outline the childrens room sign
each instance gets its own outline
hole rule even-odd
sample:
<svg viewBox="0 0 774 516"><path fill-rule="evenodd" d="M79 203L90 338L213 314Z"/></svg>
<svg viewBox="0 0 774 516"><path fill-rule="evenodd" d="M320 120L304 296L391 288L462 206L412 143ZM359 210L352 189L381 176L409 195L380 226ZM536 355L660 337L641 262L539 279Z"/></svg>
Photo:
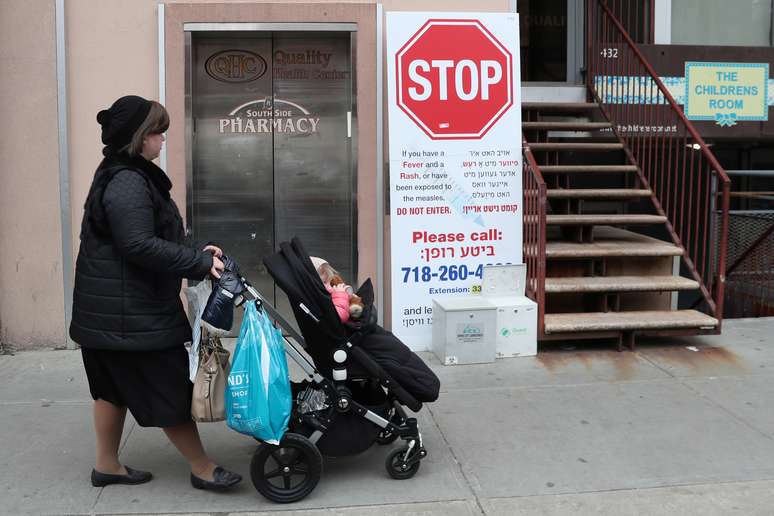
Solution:
<svg viewBox="0 0 774 516"><path fill-rule="evenodd" d="M685 62L685 115L692 120L705 120L714 121L721 126L733 126L739 121L768 121L768 93L769 63L735 63Z"/></svg>

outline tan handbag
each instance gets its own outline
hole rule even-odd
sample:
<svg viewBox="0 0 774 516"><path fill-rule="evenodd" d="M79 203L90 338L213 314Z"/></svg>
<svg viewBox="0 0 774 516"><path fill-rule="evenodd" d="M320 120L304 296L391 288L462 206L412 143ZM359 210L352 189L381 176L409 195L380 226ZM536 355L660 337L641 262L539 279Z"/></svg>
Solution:
<svg viewBox="0 0 774 516"><path fill-rule="evenodd" d="M230 352L221 346L220 339L206 336L203 329L199 358L199 365L194 383L191 407L191 414L194 421L201 422L217 422L225 419L225 412L224 397L226 384L230 369L229 358Z"/></svg>

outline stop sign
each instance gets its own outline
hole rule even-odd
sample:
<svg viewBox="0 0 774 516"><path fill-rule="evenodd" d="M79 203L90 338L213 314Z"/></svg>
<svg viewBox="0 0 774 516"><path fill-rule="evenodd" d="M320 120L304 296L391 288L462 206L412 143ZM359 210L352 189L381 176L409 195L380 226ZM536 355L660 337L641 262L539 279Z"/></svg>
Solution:
<svg viewBox="0 0 774 516"><path fill-rule="evenodd" d="M420 28L396 54L397 88L397 104L431 139L480 139L512 105L512 55L478 20L431 19Z"/></svg>

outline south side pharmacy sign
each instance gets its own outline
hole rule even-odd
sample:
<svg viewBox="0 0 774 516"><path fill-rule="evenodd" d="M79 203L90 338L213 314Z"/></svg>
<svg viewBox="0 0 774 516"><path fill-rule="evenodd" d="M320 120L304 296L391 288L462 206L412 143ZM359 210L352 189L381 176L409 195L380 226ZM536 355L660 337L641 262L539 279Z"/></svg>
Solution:
<svg viewBox="0 0 774 516"><path fill-rule="evenodd" d="M519 81L518 15L512 13L387 13L390 176L392 331L414 350L426 350L431 346L432 298L440 296L469 295L479 289L484 264L522 263L522 222L521 127Z"/></svg>
<svg viewBox="0 0 774 516"><path fill-rule="evenodd" d="M768 63L733 63L685 62L685 115L692 120L705 120L714 121L721 126L733 126L739 121L768 121L768 91L769 67Z"/></svg>

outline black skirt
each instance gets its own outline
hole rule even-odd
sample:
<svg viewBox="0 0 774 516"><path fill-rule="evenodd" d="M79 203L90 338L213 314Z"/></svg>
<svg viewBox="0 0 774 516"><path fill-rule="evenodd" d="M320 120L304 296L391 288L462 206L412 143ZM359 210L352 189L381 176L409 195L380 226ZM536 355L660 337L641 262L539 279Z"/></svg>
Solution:
<svg viewBox="0 0 774 516"><path fill-rule="evenodd" d="M127 407L139 425L145 427L172 427L191 421L191 410L192 384L189 379L188 354L183 345L156 351L117 351L87 348L82 348L82 356L88 380L91 395L94 400L102 399L120 407Z"/></svg>

